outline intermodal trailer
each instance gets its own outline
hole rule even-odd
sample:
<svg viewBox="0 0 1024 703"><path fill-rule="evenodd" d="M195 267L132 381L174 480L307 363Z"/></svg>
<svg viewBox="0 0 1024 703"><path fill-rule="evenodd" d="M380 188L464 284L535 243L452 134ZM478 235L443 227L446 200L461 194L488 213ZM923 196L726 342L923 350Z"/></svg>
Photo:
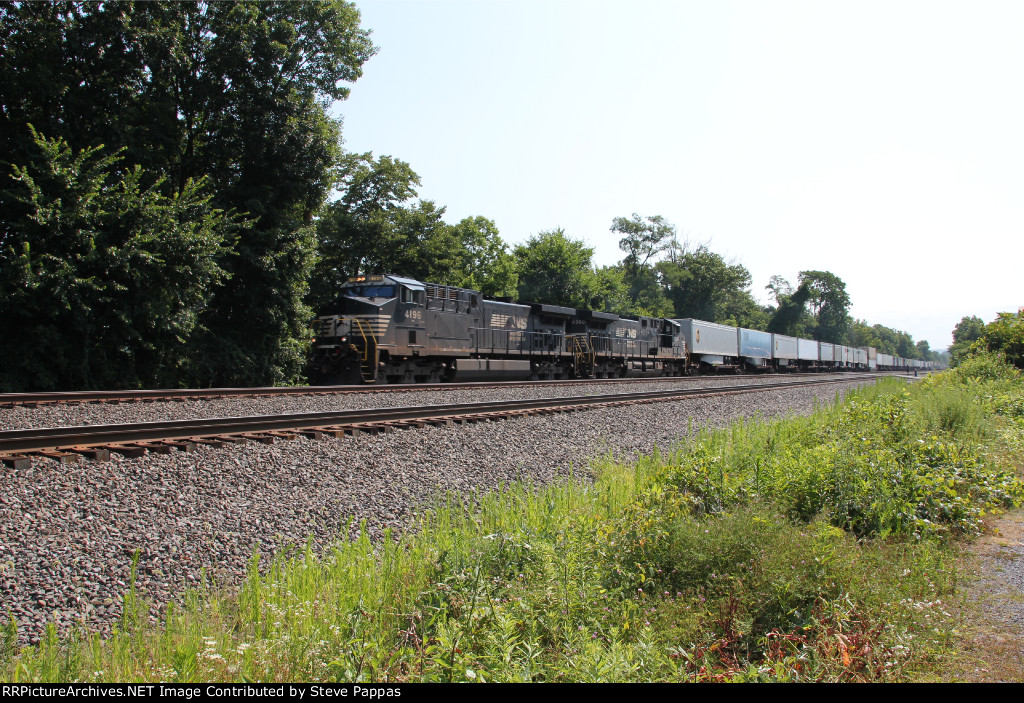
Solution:
<svg viewBox="0 0 1024 703"><path fill-rule="evenodd" d="M767 365L772 356L772 334L755 330L738 328L739 354L748 365L759 367Z"/></svg>
<svg viewBox="0 0 1024 703"><path fill-rule="evenodd" d="M798 357L801 368L809 369L818 365L820 353L819 343L817 341L800 338L798 340Z"/></svg>
<svg viewBox="0 0 1024 703"><path fill-rule="evenodd" d="M773 334L772 356L780 367L785 366L794 365L799 357L799 341L797 338L779 334Z"/></svg>
<svg viewBox="0 0 1024 703"><path fill-rule="evenodd" d="M837 345L826 342L819 342L819 357L821 366L830 368L836 366L836 356L835 356Z"/></svg>
<svg viewBox="0 0 1024 703"><path fill-rule="evenodd" d="M736 328L691 318L672 320L679 326L687 348L692 358L700 363L714 366L734 364L738 356L738 344Z"/></svg>

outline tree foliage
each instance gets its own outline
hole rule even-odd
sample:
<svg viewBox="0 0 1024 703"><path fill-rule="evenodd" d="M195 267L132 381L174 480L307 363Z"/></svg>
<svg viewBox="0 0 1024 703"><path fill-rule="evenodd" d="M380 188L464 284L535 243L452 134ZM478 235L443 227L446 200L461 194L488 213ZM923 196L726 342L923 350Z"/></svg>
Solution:
<svg viewBox="0 0 1024 703"><path fill-rule="evenodd" d="M1012 364L1018 368L1024 369L1024 309L1015 313L998 313L997 318L985 326L983 334L973 345L975 349L985 350L1002 354L1008 363Z"/></svg>
<svg viewBox="0 0 1024 703"><path fill-rule="evenodd" d="M781 304L783 298L793 295L795 291L789 281L782 276L778 275L773 275L770 279L769 284L765 286L775 300L777 304Z"/></svg>
<svg viewBox="0 0 1024 703"><path fill-rule="evenodd" d="M600 301L602 291L591 262L594 250L582 241L569 238L562 229L558 228L531 236L525 244L516 245L513 250L519 269L518 299L522 301L539 302L588 309Z"/></svg>
<svg viewBox="0 0 1024 703"><path fill-rule="evenodd" d="M665 285L667 296L672 303L675 318L691 317L714 322L743 319L757 307L749 290L751 279L749 271L739 263L727 262L721 255L711 251L707 242L694 246L674 240L668 250L668 257L656 265Z"/></svg>
<svg viewBox="0 0 1024 703"><path fill-rule="evenodd" d="M333 300L342 284L350 277L365 273L398 272L390 260L393 244L391 234L393 214L416 195L421 180L408 163L386 155L374 159L372 152L358 154L352 153L342 155L337 165L335 178L340 197L325 207L316 225L318 259L311 276L310 305L316 309Z"/></svg>
<svg viewBox="0 0 1024 703"><path fill-rule="evenodd" d="M953 343L949 349L951 364L956 367L968 354L974 342L981 338L985 331L985 322L978 316L964 316L952 331Z"/></svg>
<svg viewBox="0 0 1024 703"><path fill-rule="evenodd" d="M214 291L227 277L218 260L245 227L238 219L212 207L203 182L185 181L182 189L169 196L161 192L162 181L150 182L139 165L118 175L121 158L90 147L75 154L66 141L34 135L39 154L28 167L14 166L11 182L0 197L9 210L20 205L26 213L0 229L0 359L0 387L4 390L61 390L69 388L152 387L174 385L191 364L191 339Z"/></svg>
<svg viewBox="0 0 1024 703"><path fill-rule="evenodd" d="M348 278L359 274L389 272L436 282L481 290L485 295L512 296L516 293L518 275L515 261L501 237L494 222L481 216L465 218L455 225L448 225L443 218L445 209L432 201L409 202L416 196L420 178L407 163L389 156L374 158L372 153L346 155L340 160L337 179L340 197L325 208L316 225L319 257L312 275L309 303L316 310L335 298L340 287Z"/></svg>
<svg viewBox="0 0 1024 703"><path fill-rule="evenodd" d="M0 142L9 164L29 164L34 151L27 124L79 151L105 144L120 151L121 160L109 167L122 174L141 167L167 198L206 177L213 208L246 214L252 223L217 260L228 276L199 315L187 383L274 383L293 377L301 365L308 312L302 301L315 250L312 221L330 190L340 151L340 123L326 113L327 102L345 97L374 48L353 4L337 1L295 3L246 1L227 3L187 2L163 3L104 2L8 3L0 7L0 68L5 78L0 89ZM18 203L6 203L0 217L8 224L25 215Z"/></svg>
<svg viewBox="0 0 1024 703"><path fill-rule="evenodd" d="M847 343L857 347L874 346L879 352L904 358L928 360L932 359L934 355L925 341L915 343L912 336L908 332L898 330L879 324L871 326L864 320L854 320L851 326Z"/></svg>
<svg viewBox="0 0 1024 703"><path fill-rule="evenodd" d="M673 307L665 294L659 275L654 266L657 255L669 248L676 235L676 227L660 216L642 217L634 212L631 218L615 217L609 231L623 235L618 246L627 255L617 266L615 275L625 287L627 299L619 301L610 296L605 302L613 312L623 315L671 316ZM613 281L611 270L605 272L605 280L609 283ZM610 293L618 288L608 288Z"/></svg>
<svg viewBox="0 0 1024 703"><path fill-rule="evenodd" d="M844 283L839 277L827 271L812 271L800 271L798 287L806 287L808 294L807 303L816 319L816 325L814 331L815 339L845 344L846 343L851 320L848 312L851 302Z"/></svg>
<svg viewBox="0 0 1024 703"><path fill-rule="evenodd" d="M485 296L513 297L517 294L519 275L516 260L500 236L497 226L493 221L481 216L465 218L451 228L460 247L460 259L453 273L461 276L454 285L480 290Z"/></svg>
<svg viewBox="0 0 1024 703"><path fill-rule="evenodd" d="M776 291L777 307L773 313L767 328L770 332L806 338L817 338L814 333L818 322L806 307L811 295L811 291L807 285L802 284L794 291L787 293L782 291L793 289L787 283L785 287L781 287Z"/></svg>
<svg viewBox="0 0 1024 703"><path fill-rule="evenodd" d="M651 216L644 218L634 212L631 218L615 217L609 231L623 235L619 242L619 248L627 254L621 265L628 270L634 270L648 266L657 254L669 248L676 235L676 227L660 216Z"/></svg>

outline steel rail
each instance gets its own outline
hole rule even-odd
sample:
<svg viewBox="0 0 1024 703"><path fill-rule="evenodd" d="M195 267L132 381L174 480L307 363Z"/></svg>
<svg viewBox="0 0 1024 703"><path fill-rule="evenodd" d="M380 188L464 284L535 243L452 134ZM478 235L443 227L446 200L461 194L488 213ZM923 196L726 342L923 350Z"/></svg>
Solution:
<svg viewBox="0 0 1024 703"><path fill-rule="evenodd" d="M702 396L734 394L840 383L865 379L861 376L848 379L819 379L776 383L677 389L637 393L592 395L518 400L335 411L261 416L251 416L118 424L12 430L0 432L0 455L5 455L150 442L156 440L174 440L232 436L256 435L260 433L422 420L439 420L499 413L506 414L534 411L652 402Z"/></svg>
<svg viewBox="0 0 1024 703"><path fill-rule="evenodd" d="M597 383L628 383L632 382L701 381L735 377L729 376L708 375L704 376L655 376L600 379L567 379L555 380L428 383L404 384L222 388L194 389L165 389L10 393L0 393L0 408L26 405L156 401L161 400L206 400L222 398L301 395L364 394L374 393L499 388L587 385ZM786 373L788 378L814 377L829 372L799 373ZM873 372L849 372L835 371L831 374L853 373L861 377L872 377L885 374Z"/></svg>

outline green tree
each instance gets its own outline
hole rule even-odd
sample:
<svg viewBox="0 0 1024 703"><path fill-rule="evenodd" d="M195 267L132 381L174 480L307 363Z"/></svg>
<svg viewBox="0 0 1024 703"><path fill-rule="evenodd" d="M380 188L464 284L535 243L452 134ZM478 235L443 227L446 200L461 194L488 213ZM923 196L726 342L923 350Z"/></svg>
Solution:
<svg viewBox="0 0 1024 703"><path fill-rule="evenodd" d="M986 325L982 336L975 344L976 348L1002 353L1008 362L1019 368L1024 368L1024 309L1015 313L998 313L997 318Z"/></svg>
<svg viewBox="0 0 1024 703"><path fill-rule="evenodd" d="M121 156L103 154L100 148L88 148L75 153L64 139L48 139L36 134L38 154L29 166L13 168L12 182L0 195L6 206L20 206L27 213L0 229L0 359L0 388L6 391L87 389L175 385L191 363L191 343L199 318L226 274L218 263L225 246L245 228L237 219L212 207L203 182L185 181L182 189L169 197L161 193L162 181L149 182L140 166L118 175ZM27 348L45 350L40 354L25 353Z"/></svg>
<svg viewBox="0 0 1024 703"><path fill-rule="evenodd" d="M517 258L519 273L518 300L543 303L588 309L600 305L601 288L591 262L594 250L582 241L569 238L562 229L558 228L531 236L525 244L516 245L513 249L513 255Z"/></svg>
<svg viewBox="0 0 1024 703"><path fill-rule="evenodd" d="M765 288L769 291L778 305L783 297L791 296L795 291L789 281L782 276L778 275L773 275L770 279L769 283Z"/></svg>
<svg viewBox="0 0 1024 703"><path fill-rule="evenodd" d="M737 263L729 263L720 255L711 251L705 242L694 247L674 241L668 250L668 258L655 265L667 289L667 296L671 300L675 318L691 317L716 322L740 318L743 313L757 307L749 291L751 276L745 267Z"/></svg>
<svg viewBox="0 0 1024 703"><path fill-rule="evenodd" d="M595 280L595 301L591 307L596 310L611 312L621 316L636 315L637 311L635 304L630 295L630 288L625 279L624 267L617 265L598 267L594 272Z"/></svg>
<svg viewBox="0 0 1024 703"><path fill-rule="evenodd" d="M623 235L619 242L619 248L627 254L622 264L628 273L649 265L657 254L668 249L677 235L675 226L660 216L651 216L644 218L634 212L631 218L615 217L609 231Z"/></svg>
<svg viewBox="0 0 1024 703"><path fill-rule="evenodd" d="M790 295L781 292L777 295L778 305L771 317L766 331L805 338L818 338L815 334L817 322L807 309L807 305L812 295L809 286L802 283Z"/></svg>
<svg viewBox="0 0 1024 703"><path fill-rule="evenodd" d="M903 331L896 331L896 340L895 355L908 359L916 359L918 350L911 335Z"/></svg>
<svg viewBox="0 0 1024 703"><path fill-rule="evenodd" d="M25 125L32 123L45 135L66 140L76 150L105 144L124 149L118 169L126 172L140 166L160 182L164 196L183 191L186 184L207 176L214 208L247 214L252 223L218 262L231 275L199 316L200 337L194 337L190 382L208 384L252 384L278 382L295 376L304 358L302 343L309 313L302 300L316 249L312 224L333 183L332 171L340 156L340 122L327 115L328 102L345 98L362 65L375 50L353 4L337 1L293 3L245 1L228 3L188 2L162 3L102 2L8 3L0 7L0 69L5 77L1 93L0 138L12 163L27 163L32 150ZM0 213L5 223L24 215L14 205Z"/></svg>
<svg viewBox="0 0 1024 703"><path fill-rule="evenodd" d="M375 159L372 153L343 155L337 171L339 198L325 207L316 225L319 257L311 278L309 304L316 310L335 298L341 285L351 276L369 273L391 273L480 290L488 296L514 296L517 288L517 264L502 239L494 222L483 217L467 217L452 227L443 221L444 208L430 201L411 203L421 179L406 162L385 155Z"/></svg>
<svg viewBox="0 0 1024 703"><path fill-rule="evenodd" d="M421 179L406 162L385 155L375 159L371 152L359 154L350 153L342 156L337 166L335 178L340 197L325 207L316 224L318 258L310 278L309 304L315 311L334 299L340 287L349 277L369 273L403 273L392 259L394 252L391 231L394 225L395 213L415 197Z"/></svg>
<svg viewBox="0 0 1024 703"><path fill-rule="evenodd" d="M640 314L656 316L671 315L672 306L665 293L653 264L659 254L671 247L676 237L676 227L660 216L642 217L634 212L631 218L615 217L609 231L622 235L618 245L626 255L620 264L624 281L628 287L631 302L629 314Z"/></svg>
<svg viewBox="0 0 1024 703"><path fill-rule="evenodd" d="M973 343L983 336L985 329L985 322L977 316L964 316L952 331L953 343L949 348L951 366L957 366L962 359L966 358Z"/></svg>
<svg viewBox="0 0 1024 703"><path fill-rule="evenodd" d="M851 303L844 282L829 271L801 271L799 275L799 287L806 286L809 295L807 302L817 322L814 332L816 339L842 344L846 343L850 328L850 318L848 312Z"/></svg>
<svg viewBox="0 0 1024 703"><path fill-rule="evenodd" d="M660 292L659 283L655 279L651 284L652 295L641 295L638 300L634 298L635 289L628 283L625 267L620 263L615 265L599 267L593 271L593 293L588 308L614 313L623 316L641 316L671 317L672 313L671 303ZM647 275L657 277L656 272L650 271Z"/></svg>
<svg viewBox="0 0 1024 703"><path fill-rule="evenodd" d="M462 250L461 261L455 274L461 274L461 278L456 285L478 290L487 296L515 297L518 289L518 271L516 259L511 253L507 245L501 238L496 225L493 221L481 216L465 218L451 228Z"/></svg>
<svg viewBox="0 0 1024 703"><path fill-rule="evenodd" d="M873 347L885 353L881 348L882 344L881 340L874 329L864 320L854 320L851 326L850 334L848 341L850 345L858 348L865 347Z"/></svg>
<svg viewBox="0 0 1024 703"><path fill-rule="evenodd" d="M877 348L880 352L891 355L900 355L898 352L901 343L905 343L901 338L901 333L896 330L880 324L876 324L872 328L878 341Z"/></svg>
<svg viewBox="0 0 1024 703"><path fill-rule="evenodd" d="M465 250L453 229L443 221L445 207L438 207L433 201L419 201L410 207L395 209L388 214L386 227L383 231L383 240L389 255L381 270L387 270L421 280L451 285L458 285L464 282L464 273L461 268L465 261Z"/></svg>
<svg viewBox="0 0 1024 703"><path fill-rule="evenodd" d="M733 293L726 305L725 309L728 316L724 319L723 324L757 330L768 331L774 309L769 307L758 304L750 291L740 290Z"/></svg>

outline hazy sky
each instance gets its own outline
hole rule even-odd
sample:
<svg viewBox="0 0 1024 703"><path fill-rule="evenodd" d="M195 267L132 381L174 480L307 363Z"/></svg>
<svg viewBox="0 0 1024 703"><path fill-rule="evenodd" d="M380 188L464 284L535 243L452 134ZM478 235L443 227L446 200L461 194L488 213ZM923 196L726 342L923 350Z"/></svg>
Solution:
<svg viewBox="0 0 1024 703"><path fill-rule="evenodd" d="M830 270L846 282L855 317L907 331L938 349L949 345L951 328L966 314L989 319L1024 305L1018 273L1024 256L1024 2L759 1L355 0L379 50L337 112L343 116L346 149L394 156L410 163L423 180L419 196L446 206L448 222L479 214L495 221L504 239L513 244L556 226L596 248L595 264L613 264L623 256L609 227L616 216L663 215L690 241L711 241L712 248L751 270L754 296L767 301L765 286L774 273L795 281L800 270Z"/></svg>

